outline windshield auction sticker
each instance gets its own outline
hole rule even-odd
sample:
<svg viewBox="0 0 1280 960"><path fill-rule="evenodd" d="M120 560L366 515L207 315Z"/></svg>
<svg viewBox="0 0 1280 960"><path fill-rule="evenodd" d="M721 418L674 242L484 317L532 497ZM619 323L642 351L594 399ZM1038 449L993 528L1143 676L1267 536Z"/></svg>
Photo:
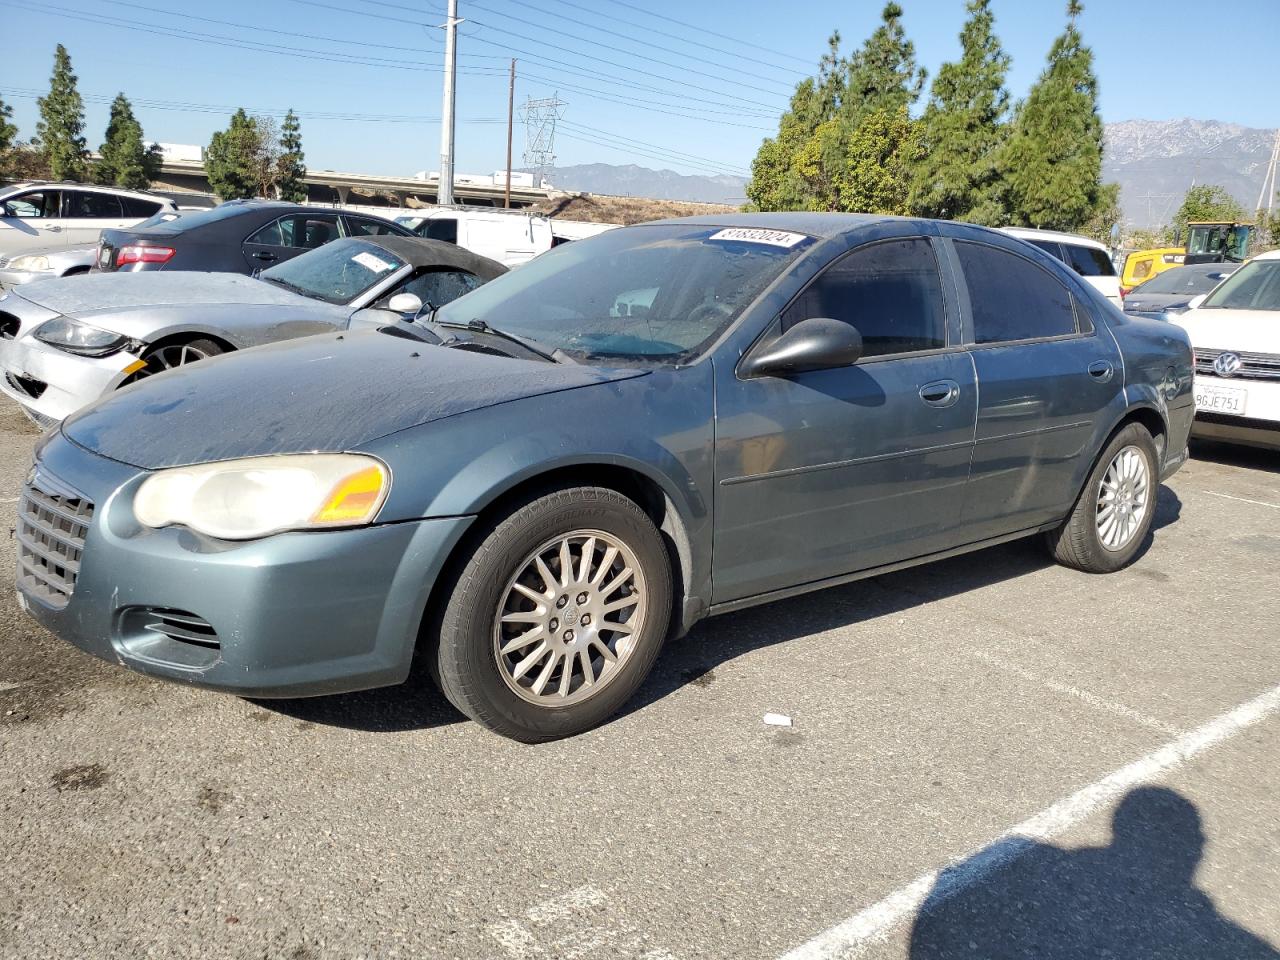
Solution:
<svg viewBox="0 0 1280 960"><path fill-rule="evenodd" d="M785 248L791 248L808 238L804 234L773 230L750 228L727 228L719 231L706 238L711 241L733 241L763 244Z"/></svg>
<svg viewBox="0 0 1280 960"><path fill-rule="evenodd" d="M353 256L352 260L369 270L375 273L381 273L393 269L393 264L387 262L373 254L368 252L362 252Z"/></svg>

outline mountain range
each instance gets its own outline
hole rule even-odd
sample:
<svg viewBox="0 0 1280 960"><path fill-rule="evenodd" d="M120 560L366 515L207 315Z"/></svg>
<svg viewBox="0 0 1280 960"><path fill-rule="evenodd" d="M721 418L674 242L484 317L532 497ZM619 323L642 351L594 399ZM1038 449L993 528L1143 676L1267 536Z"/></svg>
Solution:
<svg viewBox="0 0 1280 960"><path fill-rule="evenodd" d="M1252 216L1276 132L1212 120L1183 119L1162 121L1136 120L1105 124L1103 180L1121 183L1121 204L1126 223L1132 227L1152 227L1169 222L1192 183L1223 185ZM745 200L746 177L686 175L667 169L656 170L632 164L617 165L597 163L553 168L547 178L560 189L593 193L741 205Z"/></svg>

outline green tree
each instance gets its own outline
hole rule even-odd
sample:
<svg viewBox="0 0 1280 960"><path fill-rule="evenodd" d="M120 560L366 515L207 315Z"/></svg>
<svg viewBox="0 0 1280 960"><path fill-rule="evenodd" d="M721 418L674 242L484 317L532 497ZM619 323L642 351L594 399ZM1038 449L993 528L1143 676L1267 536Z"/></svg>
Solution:
<svg viewBox="0 0 1280 960"><path fill-rule="evenodd" d="M848 136L841 152L843 164L835 179L841 211L904 216L910 214L909 195L913 167L921 160L922 148L920 125L909 118L907 108L905 104L893 110L881 109L866 116Z"/></svg>
<svg viewBox="0 0 1280 960"><path fill-rule="evenodd" d="M901 21L903 10L899 4L890 0L882 10L880 26L868 37L863 46L844 65L846 77L841 100L841 114L848 131L855 129L864 117L877 112L893 113L899 109L906 109L918 100L926 78L926 71L916 65L913 43L907 39Z"/></svg>
<svg viewBox="0 0 1280 960"><path fill-rule="evenodd" d="M1007 136L1008 93L1004 85L1010 61L993 30L994 18L989 8L990 0L968 0L968 17L960 34L962 53L959 61L943 64L934 80L929 101L921 120L921 136L926 151L912 173L909 207L916 215L998 225L1007 221L1003 200L1003 185L996 159Z"/></svg>
<svg viewBox="0 0 1280 960"><path fill-rule="evenodd" d="M1083 9L1078 0L1068 0L1068 26L1051 47L1046 68L1016 112L1010 137L1000 159L1009 201L1010 219L1014 224L1076 231L1089 221L1105 198L1100 191L1103 131L1098 109L1098 84L1093 69L1092 51L1085 45L1075 22Z"/></svg>
<svg viewBox="0 0 1280 960"><path fill-rule="evenodd" d="M0 97L0 155L7 155L14 146L18 132L17 126L12 123L13 112L12 107Z"/></svg>
<svg viewBox="0 0 1280 960"><path fill-rule="evenodd" d="M1186 194L1182 203L1173 218L1173 223L1178 235L1184 242L1186 237L1186 228L1189 221L1240 221L1245 218L1244 209L1223 186L1212 184L1202 184L1191 187Z"/></svg>
<svg viewBox="0 0 1280 960"><path fill-rule="evenodd" d="M259 194L258 160L262 139L257 122L240 107L231 118L228 129L214 133L205 154L205 172L212 189L222 200L251 198Z"/></svg>
<svg viewBox="0 0 1280 960"><path fill-rule="evenodd" d="M157 144L145 145L142 127L134 115L129 100L120 92L112 103L105 139L99 151L100 158L95 171L99 183L144 190L158 176L163 156Z"/></svg>
<svg viewBox="0 0 1280 960"><path fill-rule="evenodd" d="M1081 233L1109 246L1113 243L1113 232L1120 223L1123 215L1120 203L1120 185L1116 183L1107 183L1100 186L1097 200L1093 214L1080 228Z"/></svg>
<svg viewBox="0 0 1280 960"><path fill-rule="evenodd" d="M276 166L277 174L275 186L278 198L293 202L301 202L307 199L307 189L304 179L306 175L305 156L303 152L299 120L293 111L289 110L282 125L280 139L280 154Z"/></svg>
<svg viewBox="0 0 1280 960"><path fill-rule="evenodd" d="M77 89L77 78L73 72L69 55L65 47L59 43L56 48L49 95L38 99L38 105L41 118L37 126L37 140L53 179L84 180L86 173L87 146L83 134L84 126L83 101Z"/></svg>

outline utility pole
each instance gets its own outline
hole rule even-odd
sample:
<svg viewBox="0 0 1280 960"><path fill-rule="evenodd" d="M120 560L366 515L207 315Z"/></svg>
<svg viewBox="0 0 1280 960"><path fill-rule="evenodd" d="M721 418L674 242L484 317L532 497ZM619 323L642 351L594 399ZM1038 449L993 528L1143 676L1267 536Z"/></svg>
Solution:
<svg viewBox="0 0 1280 960"><path fill-rule="evenodd" d="M445 68L441 128L441 160L437 199L438 205L453 205L455 108L456 66L456 38L458 21L457 12L457 0L448 0L448 13L445 25Z"/></svg>
<svg viewBox="0 0 1280 960"><path fill-rule="evenodd" d="M514 107L514 91L516 59L512 58L511 62L509 88L509 103L507 133L505 205L508 210L511 206L512 154Z"/></svg>

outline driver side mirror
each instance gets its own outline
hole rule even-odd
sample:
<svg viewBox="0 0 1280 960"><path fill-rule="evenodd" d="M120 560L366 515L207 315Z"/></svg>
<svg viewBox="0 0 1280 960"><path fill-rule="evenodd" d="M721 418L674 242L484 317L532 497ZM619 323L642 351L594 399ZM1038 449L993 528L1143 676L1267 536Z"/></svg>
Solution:
<svg viewBox="0 0 1280 960"><path fill-rule="evenodd" d="M762 349L746 357L738 369L743 378L766 377L786 377L798 373L850 366L863 356L863 342L860 332L850 324L830 318L810 318L795 324Z"/></svg>
<svg viewBox="0 0 1280 960"><path fill-rule="evenodd" d="M423 301L414 293L402 292L391 297L387 304L387 309L409 320L415 320L421 313L424 306Z"/></svg>

